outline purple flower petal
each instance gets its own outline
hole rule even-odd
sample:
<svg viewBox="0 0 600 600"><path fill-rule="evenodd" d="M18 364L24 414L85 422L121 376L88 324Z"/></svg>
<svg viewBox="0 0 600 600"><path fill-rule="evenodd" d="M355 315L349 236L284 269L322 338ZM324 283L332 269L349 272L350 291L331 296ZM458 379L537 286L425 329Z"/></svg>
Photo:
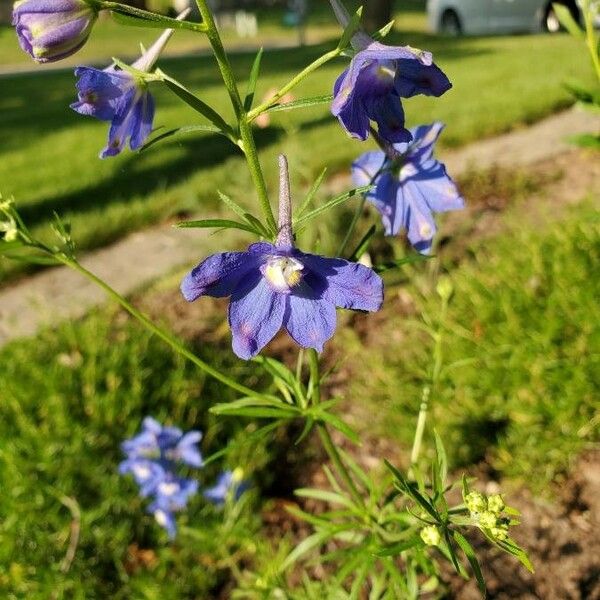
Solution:
<svg viewBox="0 0 600 600"><path fill-rule="evenodd" d="M257 355L267 343L269 343L281 328L284 316L286 295L275 292L259 271L248 276L246 280L241 282L233 294L229 309L229 322L233 338L233 350L238 357L247 360Z"/></svg>
<svg viewBox="0 0 600 600"><path fill-rule="evenodd" d="M284 323L287 330L296 343L305 348L313 348L319 352L323 352L323 346L334 334L336 326L336 312L334 304L329 300L304 297L290 294L287 300L287 305Z"/></svg>
<svg viewBox="0 0 600 600"><path fill-rule="evenodd" d="M386 155L381 151L373 151L362 154L352 165L352 179L355 186L365 186L373 183L375 177L381 170L385 163Z"/></svg>
<svg viewBox="0 0 600 600"><path fill-rule="evenodd" d="M397 70L395 81L395 88L398 94L404 98L409 98L419 94L438 97L442 95L449 90L452 86L446 75L434 64L426 65L414 60L399 60Z"/></svg>
<svg viewBox="0 0 600 600"><path fill-rule="evenodd" d="M380 277L371 269L363 265L337 258L330 258L296 252L300 259L313 275L318 275L325 284L312 298L306 300L324 301L331 303L334 307L375 312L380 309L383 301L383 283ZM335 319L333 323L335 329Z"/></svg>
<svg viewBox="0 0 600 600"><path fill-rule="evenodd" d="M216 254L209 257L201 263L186 276L181 285L182 294L188 302L194 301L201 296L223 297L231 295L242 279L254 271L257 273L263 258L260 251L272 246L268 244L254 244L261 247L245 252L233 252Z"/></svg>

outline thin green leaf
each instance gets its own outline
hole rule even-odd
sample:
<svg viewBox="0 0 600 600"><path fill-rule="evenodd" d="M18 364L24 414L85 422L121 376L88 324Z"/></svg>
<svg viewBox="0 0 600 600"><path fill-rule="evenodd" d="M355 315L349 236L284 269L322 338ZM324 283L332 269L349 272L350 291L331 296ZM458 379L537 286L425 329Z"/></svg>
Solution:
<svg viewBox="0 0 600 600"><path fill-rule="evenodd" d="M246 212L243 216L246 221L260 231L262 236L267 239L271 239L271 235L265 225L258 219L250 213Z"/></svg>
<svg viewBox="0 0 600 600"><path fill-rule="evenodd" d="M299 445L308 435L312 430L314 426L315 422L312 418L307 418L303 429L300 435L296 441L295 440L295 445Z"/></svg>
<svg viewBox="0 0 600 600"><path fill-rule="evenodd" d="M244 398L231 402L218 404L210 408L210 412L214 414L232 416L232 415L263 418L293 418L299 415L298 410L286 404L277 398L262 397L250 398Z"/></svg>
<svg viewBox="0 0 600 600"><path fill-rule="evenodd" d="M111 8L111 13L114 20L123 25L129 26L151 28L166 29L164 28L175 29L181 29L197 31L206 31L204 24L181 20L172 18L124 5L117 5Z"/></svg>
<svg viewBox="0 0 600 600"><path fill-rule="evenodd" d="M586 35L574 18L569 7L563 4L553 3L552 7L558 19L564 28L573 36L584 41Z"/></svg>
<svg viewBox="0 0 600 600"><path fill-rule="evenodd" d="M337 416L326 412L320 412L315 415L318 419L327 423L337 430L355 444L359 444L360 440L359 435Z"/></svg>
<svg viewBox="0 0 600 600"><path fill-rule="evenodd" d="M176 228L208 228L231 229L236 229L245 231L260 235L262 234L251 226L247 224L241 223L234 221L222 219L207 219L203 220L186 221L175 224Z"/></svg>
<svg viewBox="0 0 600 600"><path fill-rule="evenodd" d="M16 249L22 248L25 244L20 240L16 240L12 241L0 241L0 255Z"/></svg>
<svg viewBox="0 0 600 600"><path fill-rule="evenodd" d="M254 359L254 361L260 364L270 374L275 378L280 379L296 397L301 402L305 397L304 392L300 383L293 372L281 362L272 358L263 356L259 356Z"/></svg>
<svg viewBox="0 0 600 600"><path fill-rule="evenodd" d="M215 133L225 135L223 131L214 125L195 125L193 126L189 126L172 129L154 137L142 146L139 150L139 152L143 152L147 150L151 147L160 142L171 137L183 134L195 132L204 132Z"/></svg>
<svg viewBox="0 0 600 600"><path fill-rule="evenodd" d="M398 268L404 265L426 261L434 257L430 255L412 254L412 255L393 261L374 266L373 269L376 273L382 273L394 269Z"/></svg>
<svg viewBox="0 0 600 600"><path fill-rule="evenodd" d="M7 259L14 260L20 262L29 264L49 266L61 264L59 260L51 256L28 254L23 255L19 254L14 254L6 253L5 256Z"/></svg>
<svg viewBox="0 0 600 600"><path fill-rule="evenodd" d="M218 190L217 192L221 201L222 201L234 212L239 216L245 219L245 215L247 214L247 211L228 196L222 192Z"/></svg>
<svg viewBox="0 0 600 600"><path fill-rule="evenodd" d="M331 531L321 531L311 535L298 544L292 552L287 557L281 566L281 571L284 571L297 561L301 557L315 548L325 543L333 535Z"/></svg>
<svg viewBox="0 0 600 600"><path fill-rule="evenodd" d="M376 32L370 36L376 41L378 41L385 38L390 32L393 28L396 21L392 20L383 27Z"/></svg>
<svg viewBox="0 0 600 600"><path fill-rule="evenodd" d="M439 545L438 547L446 557L453 565L457 573L458 573L465 579L469 578L468 574L465 569L461 562L459 561L453 546L452 541L449 534L446 528L443 533L445 543Z"/></svg>
<svg viewBox="0 0 600 600"><path fill-rule="evenodd" d="M230 443L222 449L215 452L206 458L203 457L202 464L205 466L219 459L224 456L229 452L231 452L232 447L238 446L260 440L279 427L279 422L275 421L274 423L270 423L246 435L236 443Z"/></svg>
<svg viewBox="0 0 600 600"><path fill-rule="evenodd" d="M484 598L487 598L487 589L481 568L475 552L471 545L463 535L456 531L453 531L452 536L464 553L472 568L478 584L478 586Z"/></svg>
<svg viewBox="0 0 600 600"><path fill-rule="evenodd" d="M354 251L353 251L349 260L355 262L359 260L362 255L366 252L370 244L371 240L375 234L377 230L376 225L372 225L367 232L360 241Z"/></svg>
<svg viewBox="0 0 600 600"><path fill-rule="evenodd" d="M327 172L327 168L325 167L315 181L311 187L307 195L301 205L297 211L298 217L301 217L310 205L322 183Z"/></svg>
<svg viewBox="0 0 600 600"><path fill-rule="evenodd" d="M408 540L399 542L387 547L381 549L376 552L376 555L381 557L386 556L396 556L405 551L412 548L423 544L419 537L414 537Z"/></svg>
<svg viewBox="0 0 600 600"><path fill-rule="evenodd" d="M276 104L267 109L265 112L276 112L293 110L303 108L307 108L324 104L330 104L333 100L333 95L321 95L292 101L285 103Z"/></svg>
<svg viewBox="0 0 600 600"><path fill-rule="evenodd" d="M295 489L294 494L298 496L315 499L331 504L339 504L351 510L355 509L354 503L349 499L341 494L327 490L314 489L310 488Z"/></svg>
<svg viewBox="0 0 600 600"><path fill-rule="evenodd" d="M360 30L361 26L361 21L363 9L362 6L353 14L349 23L345 29L341 37L338 45L338 49L345 50L349 46L354 35Z"/></svg>
<svg viewBox="0 0 600 600"><path fill-rule="evenodd" d="M247 92L244 103L244 108L246 112L251 110L254 100L258 78L259 76L261 63L263 55L264 49L261 47L257 53L251 70Z"/></svg>
<svg viewBox="0 0 600 600"><path fill-rule="evenodd" d="M194 110L202 115L228 136L232 137L233 133L231 128L219 114L212 108L193 94L177 81L163 74L163 80L166 86Z"/></svg>
<svg viewBox="0 0 600 600"><path fill-rule="evenodd" d="M365 193L371 189L372 185L367 185L345 192L326 202L326 203L297 219L294 226L299 229L304 227L308 222L324 212L333 208L347 201L355 196Z"/></svg>

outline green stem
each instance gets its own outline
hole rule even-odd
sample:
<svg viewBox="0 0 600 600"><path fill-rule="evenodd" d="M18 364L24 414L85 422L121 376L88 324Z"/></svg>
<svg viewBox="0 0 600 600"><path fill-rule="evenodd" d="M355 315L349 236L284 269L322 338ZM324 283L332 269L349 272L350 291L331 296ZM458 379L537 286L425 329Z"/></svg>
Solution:
<svg viewBox="0 0 600 600"><path fill-rule="evenodd" d="M264 112L279 102L279 100L300 83L304 79L319 68L331 60L341 55L341 50L337 48L322 56L309 65L293 78L285 85L273 96L257 107L248 113L248 121L251 122Z"/></svg>
<svg viewBox="0 0 600 600"><path fill-rule="evenodd" d="M196 0L201 16L206 27L206 33L216 58L224 83L229 94L239 127L241 140L240 148L243 150L253 182L257 191L261 208L269 228L275 236L277 232L277 227L269 200L266 184L259 159L250 120L247 118L230 62L224 48L211 11L206 0Z"/></svg>
<svg viewBox="0 0 600 600"><path fill-rule="evenodd" d="M269 198L263 172L261 167L251 124L247 120L245 115L239 123L242 147L252 179L256 189L263 214L269 228L275 237L278 231Z"/></svg>
<svg viewBox="0 0 600 600"><path fill-rule="evenodd" d="M438 330L433 335L434 339L433 362L429 384L424 386L422 396L420 409L411 454L411 466L417 465L421 449L429 408L431 392L436 390L440 377L443 364L443 336L442 334L446 319L448 304L448 297L443 297Z"/></svg>
<svg viewBox="0 0 600 600"><path fill-rule="evenodd" d="M357 206L351 222L347 232L335 256L341 257L345 251L348 244L352 236L357 225L364 208L366 201L366 196L367 195L363 194L361 200Z"/></svg>
<svg viewBox="0 0 600 600"><path fill-rule="evenodd" d="M188 349L178 340L171 334L158 326L154 323L145 315L105 282L88 270L75 260L59 255L53 255L64 264L73 269L101 288L114 300L119 304L145 327L172 347L175 351L189 360L206 373L231 388L245 395L255 395L254 391L230 378L206 363Z"/></svg>
<svg viewBox="0 0 600 600"><path fill-rule="evenodd" d="M343 481L358 506L364 507L364 500L343 461L333 441L325 423L318 423L318 429L321 440L326 451L334 465L338 474ZM318 405L321 400L320 378L318 353L314 349L310 349L308 353L310 371L312 384L312 401L314 405Z"/></svg>
<svg viewBox="0 0 600 600"><path fill-rule="evenodd" d="M418 461L421 449L427 418L431 387L425 386L423 389L421 404L417 422L417 425L414 438L410 462L411 466L416 465Z"/></svg>
<svg viewBox="0 0 600 600"><path fill-rule="evenodd" d="M586 0L583 8L586 31L586 41L598 79L600 80L600 53L597 46L595 36L592 8L590 0Z"/></svg>

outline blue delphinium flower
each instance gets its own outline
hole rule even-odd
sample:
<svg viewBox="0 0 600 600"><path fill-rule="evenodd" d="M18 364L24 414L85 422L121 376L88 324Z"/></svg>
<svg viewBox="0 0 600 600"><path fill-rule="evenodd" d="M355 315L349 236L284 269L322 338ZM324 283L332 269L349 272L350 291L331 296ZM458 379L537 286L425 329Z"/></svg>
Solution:
<svg viewBox="0 0 600 600"><path fill-rule="evenodd" d="M20 0L14 3L12 23L15 27L21 48L32 56L35 61L42 63L57 61L75 53L84 45L90 34L99 10L84 0Z"/></svg>
<svg viewBox="0 0 600 600"><path fill-rule="evenodd" d="M434 64L431 53L406 46L402 47L387 46L375 41L363 32L359 32L353 37L352 44L357 51L349 66L336 81L334 87L334 98L331 109L342 125L351 136L363 141L368 138L371 120L377 124L379 137L391 144L411 141L411 135L406 128L401 98L409 98L416 95L440 96L451 88L451 84L445 74ZM346 27L349 22L349 17L342 4L336 0L331 0L332 5L342 25Z"/></svg>
<svg viewBox="0 0 600 600"><path fill-rule="evenodd" d="M140 496L153 498L148 510L160 525L165 528L171 538L175 536L176 530L175 513L184 509L191 497L198 492L198 484L195 480L179 477L176 472L177 466L183 464L197 468L203 465L202 457L197 446L202 437L200 432L192 431L185 433L175 427L165 427L151 417L146 417L143 422L143 427L140 433L122 444L126 459L119 464L120 474L132 474L140 489Z"/></svg>
<svg viewBox="0 0 600 600"><path fill-rule="evenodd" d="M322 352L324 343L333 336L336 326L336 307L356 310L377 311L383 302L383 284L380 277L368 267L338 258L327 258L302 252L293 246L289 192L281 194L280 207L280 232L275 244L261 242L253 244L244 252L230 252L214 254L202 262L186 276L181 285L183 296L191 302L202 296L223 297L230 296L229 321L233 339L233 350L240 358L248 360L253 357L284 327L297 344ZM285 158L281 157L283 170L287 173Z"/></svg>
<svg viewBox="0 0 600 600"><path fill-rule="evenodd" d="M411 130L413 141L409 143L395 144L392 149L393 158L382 151L368 152L359 157L352 165L353 180L356 185L375 184L375 188L367 194L367 199L374 204L381 215L386 235L396 235L402 228L406 230L410 242L420 252L426 254L430 252L436 230L433 213L463 209L465 203L452 179L447 174L444 165L433 158L434 145L444 127L442 123L437 122L430 125L422 125Z"/></svg>
<svg viewBox="0 0 600 600"><path fill-rule="evenodd" d="M143 421L143 428L141 433L126 441L122 445L123 451L131 458L143 458L156 460L162 463L167 462L181 462L190 466L198 468L202 466L203 461L197 445L202 440L202 434L197 431L191 431L184 434L178 427L165 427L151 417L146 417Z"/></svg>
<svg viewBox="0 0 600 600"><path fill-rule="evenodd" d="M118 155L124 148L128 139L131 150L135 150L141 147L152 131L155 108L154 100L148 89L148 84L142 75L151 71L174 30L166 30L150 49L132 65L133 72L120 69L114 65L102 70L85 66L76 67L75 74L77 79L78 101L70 105L78 113L111 123L109 134L108 144L100 154L101 158ZM183 18L188 11L178 17Z"/></svg>
<svg viewBox="0 0 600 600"><path fill-rule="evenodd" d="M240 498L244 491L248 488L248 484L242 479L243 473L238 468L235 471L227 470L220 474L215 485L203 491L204 497L215 505L220 506L224 504L230 494L236 501Z"/></svg>

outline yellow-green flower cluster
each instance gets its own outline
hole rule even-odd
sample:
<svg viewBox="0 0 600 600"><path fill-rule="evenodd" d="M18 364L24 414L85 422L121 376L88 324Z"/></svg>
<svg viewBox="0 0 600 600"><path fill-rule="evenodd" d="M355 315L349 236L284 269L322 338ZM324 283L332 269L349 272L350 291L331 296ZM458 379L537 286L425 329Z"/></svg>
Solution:
<svg viewBox="0 0 600 600"><path fill-rule="evenodd" d="M485 530L494 538L500 541L505 540L508 536L508 519L501 514L505 508L504 500L500 494L493 494L488 497L478 492L474 491L469 493L465 497L465 503L472 519L481 528Z"/></svg>

